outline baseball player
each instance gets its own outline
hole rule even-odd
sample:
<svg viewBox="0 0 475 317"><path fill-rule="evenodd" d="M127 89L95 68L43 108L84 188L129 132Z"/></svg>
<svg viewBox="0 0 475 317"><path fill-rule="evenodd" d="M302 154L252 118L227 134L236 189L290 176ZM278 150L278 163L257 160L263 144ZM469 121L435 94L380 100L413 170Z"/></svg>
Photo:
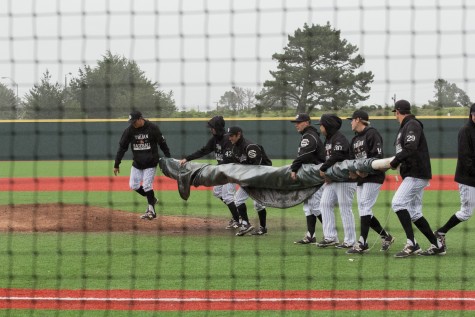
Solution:
<svg viewBox="0 0 475 317"><path fill-rule="evenodd" d="M379 234L382 241L382 245L380 251L387 251L394 241L393 237L383 229L380 223L373 213L372 209L378 197L381 186L385 179L385 173L379 170L377 173L370 175L359 173L350 173L350 177L357 180L357 189L356 193L360 220L360 237L357 243L345 253L350 254L361 254L366 253L369 249L367 239L370 228ZM370 125L368 113L362 110L358 110L353 113L352 117L346 119L351 120L351 129L356 133L350 143L350 159L378 158L379 159L383 158L383 141L381 135L375 128Z"/></svg>
<svg viewBox="0 0 475 317"><path fill-rule="evenodd" d="M119 142L119 147L115 159L113 173L117 176L120 172L119 166L124 155L130 145L133 157L133 163L131 169L129 185L132 190L147 198L148 204L147 210L141 217L141 219L153 220L156 216L155 206L158 201L155 197L153 188L153 184L159 159L158 145L166 157L170 158L170 150L158 126L145 119L140 111L134 110L129 114L129 127L125 129Z"/></svg>
<svg viewBox="0 0 475 317"><path fill-rule="evenodd" d="M242 128L236 126L228 128L229 139L233 145L232 150L232 157L235 163L241 164L258 165L272 165L271 161L267 156L262 146L244 138ZM263 235L267 233L266 220L266 215L267 215L265 207L255 201L254 202L254 207L258 214L260 225L255 231L249 220L247 212L247 207L245 203L249 196L245 190L240 187L235 194L235 204L241 218L241 225L240 230L235 234L238 236L242 236L252 231L251 235Z"/></svg>
<svg viewBox="0 0 475 317"><path fill-rule="evenodd" d="M356 182L351 180L346 182L326 182L321 198L320 207L322 215L324 239L316 245L323 248L330 246L334 246L338 248L345 249L352 248L356 240L355 223L352 207L352 203L356 188ZM324 143L326 155L326 159L320 168L320 174L323 178L327 169L336 163L350 158L349 143L345 136L339 130L342 124L341 118L334 114L323 114L318 124L321 132L325 137ZM344 239L343 243L339 243L336 227L334 209L338 202L344 231Z"/></svg>
<svg viewBox="0 0 475 317"><path fill-rule="evenodd" d="M440 228L436 230L435 234L441 241L445 248L445 237L447 232L452 228L456 226L460 223L468 220L472 217L475 207L475 121L475 104L472 104L470 110L468 122L460 129L458 136L458 155L455 176L455 180L458 184L461 203L460 210L450 217L446 223Z"/></svg>
<svg viewBox="0 0 475 317"><path fill-rule="evenodd" d="M225 119L221 116L215 116L209 120L207 124L210 129L212 136L202 148L180 160L180 165L184 165L187 162L204 156L214 151L218 165L222 164L229 163L232 144L229 140L229 136L225 134ZM225 229L235 229L239 228L239 214L234 202L235 184L229 183L230 184L215 186L213 188L213 195L224 202L227 206L232 216L232 217Z"/></svg>
<svg viewBox="0 0 475 317"><path fill-rule="evenodd" d="M290 168L291 172L291 177L293 180L297 180L297 173L303 164L322 164L325 160L325 153L322 141L320 140L319 133L316 128L311 125L311 120L308 114L304 113L300 113L291 122L295 124L296 130L302 135L301 138L298 150L297 158L293 161ZM307 231L303 239L293 242L296 244L307 244L316 243L315 231L317 218L322 222L322 218L320 210L320 201L323 190L323 185L319 190L314 193L310 198L304 201L303 208L306 217Z"/></svg>
<svg viewBox="0 0 475 317"><path fill-rule="evenodd" d="M434 235L429 224L422 213L422 201L424 189L429 184L429 180L432 179L430 158L427 143L423 129L423 125L415 116L411 114L411 106L409 102L405 100L400 100L395 103L394 111L397 121L401 124L394 144L396 151L395 157L390 163L391 168L395 169L399 167L400 173L403 180L392 199L392 208L398 217L407 237L407 242L403 250L395 254L395 257L402 258L416 254L427 255L445 255L445 248L439 239ZM415 238L412 223L421 231L431 244L428 250L423 252L420 247Z"/></svg>

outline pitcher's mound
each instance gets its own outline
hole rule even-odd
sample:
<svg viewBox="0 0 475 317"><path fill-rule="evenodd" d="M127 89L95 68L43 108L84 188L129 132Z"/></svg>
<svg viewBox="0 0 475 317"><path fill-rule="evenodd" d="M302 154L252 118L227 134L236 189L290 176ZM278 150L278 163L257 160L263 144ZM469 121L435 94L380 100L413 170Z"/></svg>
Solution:
<svg viewBox="0 0 475 317"><path fill-rule="evenodd" d="M0 206L0 231L5 232L139 232L177 234L207 234L211 232L214 234L225 231L226 221L215 219L180 216L159 216L152 221L139 219L140 214L93 206L62 204L38 204L36 205L12 205Z"/></svg>

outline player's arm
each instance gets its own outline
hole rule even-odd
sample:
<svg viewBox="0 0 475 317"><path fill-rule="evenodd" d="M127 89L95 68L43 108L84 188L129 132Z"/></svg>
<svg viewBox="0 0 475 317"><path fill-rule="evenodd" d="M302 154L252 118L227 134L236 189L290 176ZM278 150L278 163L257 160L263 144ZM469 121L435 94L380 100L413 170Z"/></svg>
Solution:
<svg viewBox="0 0 475 317"><path fill-rule="evenodd" d="M256 144L251 144L246 147L246 154L248 159L248 163L252 165L260 165L262 161L262 151L260 147Z"/></svg>
<svg viewBox="0 0 475 317"><path fill-rule="evenodd" d="M376 132L373 132L367 139L368 153L368 157L370 157L380 159L384 158L383 149L383 142L382 138L380 134Z"/></svg>
<svg viewBox="0 0 475 317"><path fill-rule="evenodd" d="M114 165L113 173L117 176L118 173L120 173L120 166L121 162L124 155L128 149L130 142L129 129L126 129L123 133L119 142L119 146L116 155Z"/></svg>
<svg viewBox="0 0 475 317"><path fill-rule="evenodd" d="M419 142L420 142L422 131L422 127L417 123L412 123L414 124L409 123L405 131L408 131L402 136L401 145L401 151L395 155L395 157L390 164L393 169L397 168L397 166L410 157L416 155Z"/></svg>
<svg viewBox="0 0 475 317"><path fill-rule="evenodd" d="M205 145L200 149L189 155L184 158L184 160L189 161L191 161L200 158L213 152L214 152L216 144L215 146L215 143L214 138L211 138L207 143L206 145Z"/></svg>
<svg viewBox="0 0 475 317"><path fill-rule="evenodd" d="M161 132L161 131L157 126L156 131L156 139L159 146L163 153L164 153L165 157L169 158L171 157L170 150L168 146L165 138Z"/></svg>
<svg viewBox="0 0 475 317"><path fill-rule="evenodd" d="M332 153L328 159L323 163L320 169L320 171L324 172L329 168L335 164L335 163L340 162L348 158L348 156L349 146L342 143L342 142L338 141L333 145L332 149Z"/></svg>

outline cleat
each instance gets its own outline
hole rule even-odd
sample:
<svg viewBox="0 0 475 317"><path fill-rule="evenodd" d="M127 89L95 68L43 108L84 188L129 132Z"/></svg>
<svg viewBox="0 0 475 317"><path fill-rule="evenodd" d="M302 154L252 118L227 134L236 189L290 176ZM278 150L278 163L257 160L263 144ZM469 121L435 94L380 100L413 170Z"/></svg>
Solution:
<svg viewBox="0 0 475 317"><path fill-rule="evenodd" d="M157 217L156 213L151 210L147 210L141 217L140 215L140 219L148 220L152 220L156 218Z"/></svg>
<svg viewBox="0 0 475 317"><path fill-rule="evenodd" d="M441 255L445 255L446 253L445 247L443 246L439 248L436 246L432 244L431 245L427 250L426 250L419 253L418 255L423 256L428 256Z"/></svg>
<svg viewBox="0 0 475 317"><path fill-rule="evenodd" d="M315 237L311 238L307 236L306 235L303 239L296 241L294 241L294 244L303 244L301 245L308 244L316 244L316 239Z"/></svg>
<svg viewBox="0 0 475 317"><path fill-rule="evenodd" d="M342 249L349 249L353 248L353 245L350 245L344 242L345 243L335 245L335 248Z"/></svg>
<svg viewBox="0 0 475 317"><path fill-rule="evenodd" d="M239 222L233 219L231 219L228 224L225 228L226 229L235 229L239 228L240 225Z"/></svg>
<svg viewBox="0 0 475 317"><path fill-rule="evenodd" d="M382 243L380 251L384 252L388 251L390 247L393 243L395 240L395 238L393 236L389 235L388 236L381 239L382 241Z"/></svg>
<svg viewBox="0 0 475 317"><path fill-rule="evenodd" d="M369 247L367 243L365 244L358 243L354 245L353 248L350 249L346 251L346 254L363 254L368 252L369 251Z"/></svg>
<svg viewBox="0 0 475 317"><path fill-rule="evenodd" d="M446 243L445 234L443 234L437 231L435 231L434 234L436 237L440 242L445 249L446 250L447 248Z"/></svg>
<svg viewBox="0 0 475 317"><path fill-rule="evenodd" d="M406 244L403 250L399 252L394 255L397 258L403 258L420 253L422 251L417 243L416 244L415 246L408 244Z"/></svg>
<svg viewBox="0 0 475 317"><path fill-rule="evenodd" d="M251 231L251 235L263 235L267 234L267 229L264 227L260 226L257 230L256 228L252 233Z"/></svg>
<svg viewBox="0 0 475 317"><path fill-rule="evenodd" d="M252 225L248 224L242 224L239 231L236 234L236 236L243 236L248 233L252 231L255 228Z"/></svg>
<svg viewBox="0 0 475 317"><path fill-rule="evenodd" d="M339 242L336 240L329 240L325 239L315 244L321 248L325 248L329 246L334 246L338 244Z"/></svg>

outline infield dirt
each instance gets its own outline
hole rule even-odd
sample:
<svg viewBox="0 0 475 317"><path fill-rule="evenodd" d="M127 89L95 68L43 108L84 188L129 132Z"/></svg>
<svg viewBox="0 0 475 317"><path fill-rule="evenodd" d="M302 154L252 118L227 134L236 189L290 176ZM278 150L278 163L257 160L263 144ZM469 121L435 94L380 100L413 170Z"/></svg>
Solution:
<svg viewBox="0 0 475 317"><path fill-rule="evenodd" d="M159 216L153 220L143 220L139 218L140 214L94 206L63 204L24 204L20 205L6 205L0 206L0 232L138 232L164 234L191 234L196 235L207 234L211 231L222 232L226 224L220 219L214 219L184 216Z"/></svg>

